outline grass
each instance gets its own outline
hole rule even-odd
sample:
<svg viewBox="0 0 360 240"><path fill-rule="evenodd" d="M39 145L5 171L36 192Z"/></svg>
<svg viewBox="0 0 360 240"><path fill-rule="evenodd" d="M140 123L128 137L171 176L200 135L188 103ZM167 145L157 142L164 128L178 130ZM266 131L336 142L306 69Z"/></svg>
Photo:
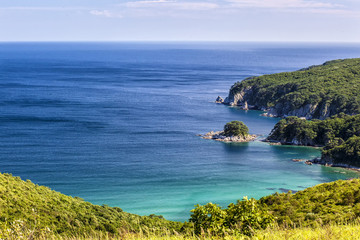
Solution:
<svg viewBox="0 0 360 240"><path fill-rule="evenodd" d="M16 225L9 229L0 231L0 238L3 239L16 240L27 239L50 240L97 240L101 239L106 240L118 240L122 239L135 240L182 240L186 239L193 240L223 239L228 240L234 239L243 240L275 240L279 239L294 240L302 239L311 240L360 240L360 223L340 225L330 225L320 226L313 228L308 227L302 228L293 228L295 229L280 227L274 227L259 231L253 237L241 236L226 236L222 237L212 236L200 236L198 237L189 235L175 234L166 231L161 235L150 233L124 233L123 235L116 237L112 237L108 234L104 233L82 234L83 235L64 236L47 231L44 231L42 235L35 238L30 229L23 228L20 221Z"/></svg>

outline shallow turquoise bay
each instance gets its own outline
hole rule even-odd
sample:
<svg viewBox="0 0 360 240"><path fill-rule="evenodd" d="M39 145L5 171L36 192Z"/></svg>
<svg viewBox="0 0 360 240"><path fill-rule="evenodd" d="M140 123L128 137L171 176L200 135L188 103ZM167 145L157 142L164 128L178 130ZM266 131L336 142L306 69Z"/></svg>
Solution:
<svg viewBox="0 0 360 240"><path fill-rule="evenodd" d="M0 172L9 172L69 195L81 197L93 203L120 207L126 211L143 215L158 214L168 219L183 221L187 220L194 205L215 202L225 207L230 203L245 196L257 198L277 192L297 191L320 183L359 176L346 170L315 165L310 166L291 160L297 158L310 159L320 155L320 151L314 148L287 146L273 146L260 141L245 143L226 143L202 139L197 135L213 130L221 130L224 124L232 120L239 120L248 125L251 133L259 135L259 139L265 138L279 119L262 117L260 111L247 111L213 103L218 95L225 97L232 84L249 76L295 70L332 59L360 56L360 45L232 43L136 43L0 43Z"/></svg>

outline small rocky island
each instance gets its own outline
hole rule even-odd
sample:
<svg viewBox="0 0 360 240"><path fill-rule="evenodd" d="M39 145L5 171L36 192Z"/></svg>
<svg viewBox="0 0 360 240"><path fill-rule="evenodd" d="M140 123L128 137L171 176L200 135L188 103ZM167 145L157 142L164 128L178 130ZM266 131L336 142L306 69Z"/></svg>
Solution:
<svg viewBox="0 0 360 240"><path fill-rule="evenodd" d="M248 128L243 122L239 121L231 121L224 126L224 130L222 131L212 131L200 136L204 139L211 139L219 141L228 142L247 142L255 140L256 136L257 135L253 135L249 134L249 130Z"/></svg>

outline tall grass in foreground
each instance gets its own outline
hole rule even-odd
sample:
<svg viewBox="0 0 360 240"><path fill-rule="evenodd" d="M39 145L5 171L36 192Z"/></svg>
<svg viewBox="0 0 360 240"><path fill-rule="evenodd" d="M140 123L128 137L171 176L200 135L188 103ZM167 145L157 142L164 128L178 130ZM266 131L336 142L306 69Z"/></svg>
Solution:
<svg viewBox="0 0 360 240"><path fill-rule="evenodd" d="M121 236L113 237L106 233L97 232L79 235L77 234L66 236L56 234L46 229L36 233L30 229L28 229L18 222L8 229L0 231L0 239L17 240L25 239L42 240L116 240L120 239L139 240L168 240L200 239L202 240L219 239L232 240L230 239L247 240L273 240L281 239L294 240L300 239L313 240L345 240L360 239L360 223L341 225L327 225L314 228L307 227L291 229L282 227L274 227L258 231L251 237L239 235L240 236L210 236L209 234L205 234L202 236L197 236L189 234L185 235L172 232L166 230L160 235L149 232L132 233L126 232L122 233Z"/></svg>

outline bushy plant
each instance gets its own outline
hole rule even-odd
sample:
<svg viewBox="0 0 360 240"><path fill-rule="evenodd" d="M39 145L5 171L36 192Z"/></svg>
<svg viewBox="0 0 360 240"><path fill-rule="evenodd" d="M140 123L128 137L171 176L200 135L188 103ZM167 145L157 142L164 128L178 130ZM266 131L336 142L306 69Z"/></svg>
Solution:
<svg viewBox="0 0 360 240"><path fill-rule="evenodd" d="M254 199L249 199L245 196L242 201L238 200L236 204L231 203L227 209L223 209L216 204L210 203L202 206L198 204L195 209L191 210L192 214L190 220L194 225L195 234L223 235L226 233L229 234L242 234L250 236L254 234L256 230L266 228L274 222L273 216L268 213L259 202Z"/></svg>
<svg viewBox="0 0 360 240"><path fill-rule="evenodd" d="M241 136L243 137L248 135L249 134L249 130L248 128L243 122L239 121L232 121L228 123L224 126L224 135L227 136Z"/></svg>

